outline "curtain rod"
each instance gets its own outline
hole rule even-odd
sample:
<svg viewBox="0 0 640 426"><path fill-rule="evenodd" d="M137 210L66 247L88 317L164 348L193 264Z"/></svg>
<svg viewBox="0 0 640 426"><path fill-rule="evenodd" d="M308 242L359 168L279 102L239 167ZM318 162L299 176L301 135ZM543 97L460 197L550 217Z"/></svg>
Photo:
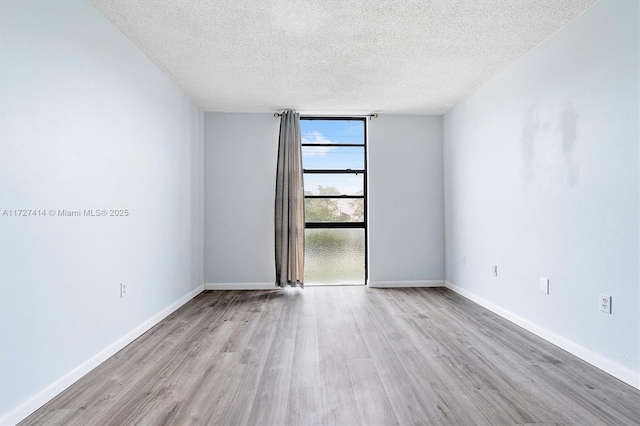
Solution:
<svg viewBox="0 0 640 426"><path fill-rule="evenodd" d="M380 117L378 113L371 113L373 114L357 115L353 116L354 118L359 117L369 117L369 119L376 118ZM274 115L275 118L283 116L282 115L282 113L275 112ZM348 118L351 116L346 115L344 116L340 116L335 118L340 118L345 117L343 118ZM331 115L327 115L328 118L331 118ZM323 117L322 115L318 115L317 117Z"/></svg>

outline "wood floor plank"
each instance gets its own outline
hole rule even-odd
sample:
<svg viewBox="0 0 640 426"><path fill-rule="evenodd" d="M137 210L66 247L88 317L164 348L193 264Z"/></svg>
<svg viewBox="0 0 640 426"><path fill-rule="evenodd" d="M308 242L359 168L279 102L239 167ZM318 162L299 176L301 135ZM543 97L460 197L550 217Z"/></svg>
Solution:
<svg viewBox="0 0 640 426"><path fill-rule="evenodd" d="M321 354L320 361L322 409L321 425L354 425L363 424L356 408L354 389L350 378L347 363L347 357L342 353L331 352L326 354Z"/></svg>
<svg viewBox="0 0 640 426"><path fill-rule="evenodd" d="M338 353L343 355L347 358L366 358L370 357L367 347L363 340L362 336L344 296L336 292L330 292L325 287L319 291L317 307L318 327L318 334L319 342L323 353Z"/></svg>
<svg viewBox="0 0 640 426"><path fill-rule="evenodd" d="M322 405L322 396L320 387L298 387L290 386L288 411L285 424L290 425L322 425L322 415L325 411Z"/></svg>
<svg viewBox="0 0 640 426"><path fill-rule="evenodd" d="M352 359L348 360L348 368L353 386L356 403L358 410L359 417L365 425L372 425L376 424L389 425L398 425L399 421L387 394L381 379L376 368L373 359Z"/></svg>
<svg viewBox="0 0 640 426"><path fill-rule="evenodd" d="M319 347L318 332L318 319L315 313L311 315L300 315L296 333L290 386L298 388L319 388L321 384L320 373Z"/></svg>
<svg viewBox="0 0 640 426"><path fill-rule="evenodd" d="M249 418L248 424L253 425L273 425L284 424L288 410L289 387L290 381L293 352L295 341L291 338L285 338L274 341L266 361L260 381L258 385Z"/></svg>
<svg viewBox="0 0 640 426"><path fill-rule="evenodd" d="M240 363L246 364L253 363L257 363L263 365L271 345L281 313L278 310L276 305L273 301L271 291L263 295L263 302L261 306L262 312L259 318L256 326L253 330L252 335L242 352Z"/></svg>
<svg viewBox="0 0 640 426"><path fill-rule="evenodd" d="M202 424L231 425L243 425L247 424L255 397L262 370L258 364L239 364L236 368L231 370L225 374L227 380L221 381L217 386L223 389L216 401L211 414L207 416Z"/></svg>
<svg viewBox="0 0 640 426"><path fill-rule="evenodd" d="M235 353L221 353L198 370L203 373L194 377L195 383L187 390L183 390L181 394L176 391L176 395L183 395L180 404L168 415L154 424L159 424L185 425L190 424L204 424L212 417L215 410L223 404L224 396L229 392L229 388L234 383L232 377L225 372L245 367L238 364L239 355ZM144 422L152 423L150 418L143 418Z"/></svg>
<svg viewBox="0 0 640 426"><path fill-rule="evenodd" d="M263 291L219 291L202 293L25 419L20 425L98 425L161 424L184 425L386 425L513 424L640 425L640 391L629 386L447 289L377 289L335 286Z"/></svg>
<svg viewBox="0 0 640 426"><path fill-rule="evenodd" d="M266 358L249 417L248 424L253 425L275 425L284 424L288 411L288 402L291 374L299 314L300 298L300 293L289 290L285 290L279 294L273 296L276 298L281 298L287 301L278 305L280 313L268 354Z"/></svg>
<svg viewBox="0 0 640 426"><path fill-rule="evenodd" d="M429 411L428 407L433 401L425 399L429 396L422 396L415 388L408 373L402 365L393 350L389 348L384 350L374 351L372 353L373 360L385 389L400 423L406 425L439 424L437 422L440 416Z"/></svg>

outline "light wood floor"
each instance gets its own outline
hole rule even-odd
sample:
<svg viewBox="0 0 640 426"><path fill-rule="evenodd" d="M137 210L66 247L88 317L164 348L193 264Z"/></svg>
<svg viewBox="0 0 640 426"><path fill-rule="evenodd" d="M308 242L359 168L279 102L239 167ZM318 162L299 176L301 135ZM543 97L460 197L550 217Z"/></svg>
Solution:
<svg viewBox="0 0 640 426"><path fill-rule="evenodd" d="M27 418L23 425L44 424L113 425L140 424L301 425L484 424L602 424L619 425L640 423L640 392L447 289L371 289L364 287L317 287L298 290L204 292Z"/></svg>

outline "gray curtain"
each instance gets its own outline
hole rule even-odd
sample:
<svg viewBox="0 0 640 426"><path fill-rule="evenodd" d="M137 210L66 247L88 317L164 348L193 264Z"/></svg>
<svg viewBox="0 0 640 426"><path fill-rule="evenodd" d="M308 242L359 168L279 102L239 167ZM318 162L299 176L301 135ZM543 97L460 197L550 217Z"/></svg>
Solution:
<svg viewBox="0 0 640 426"><path fill-rule="evenodd" d="M275 250L276 286L283 287L290 285L303 287L304 257L304 198L300 122L299 113L291 111L284 111L281 116L277 169L275 204Z"/></svg>

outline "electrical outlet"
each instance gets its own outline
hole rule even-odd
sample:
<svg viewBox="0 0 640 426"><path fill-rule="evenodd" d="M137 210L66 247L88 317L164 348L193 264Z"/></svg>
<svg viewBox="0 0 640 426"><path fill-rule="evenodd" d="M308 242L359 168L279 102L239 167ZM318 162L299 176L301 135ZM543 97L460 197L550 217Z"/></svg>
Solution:
<svg viewBox="0 0 640 426"><path fill-rule="evenodd" d="M492 273L494 277L497 277L498 275L498 266L496 265L495 264L492 268Z"/></svg>
<svg viewBox="0 0 640 426"><path fill-rule="evenodd" d="M122 298L126 297L127 292L127 288L125 283L120 283L120 298Z"/></svg>
<svg viewBox="0 0 640 426"><path fill-rule="evenodd" d="M611 314L611 306L612 300L611 296L607 295L600 294L599 297L599 310L604 313Z"/></svg>
<svg viewBox="0 0 640 426"><path fill-rule="evenodd" d="M462 265L465 266L466 266L466 257L462 257Z"/></svg>
<svg viewBox="0 0 640 426"><path fill-rule="evenodd" d="M539 288L540 292L544 293L545 294L549 294L549 279L545 277L540 277Z"/></svg>

